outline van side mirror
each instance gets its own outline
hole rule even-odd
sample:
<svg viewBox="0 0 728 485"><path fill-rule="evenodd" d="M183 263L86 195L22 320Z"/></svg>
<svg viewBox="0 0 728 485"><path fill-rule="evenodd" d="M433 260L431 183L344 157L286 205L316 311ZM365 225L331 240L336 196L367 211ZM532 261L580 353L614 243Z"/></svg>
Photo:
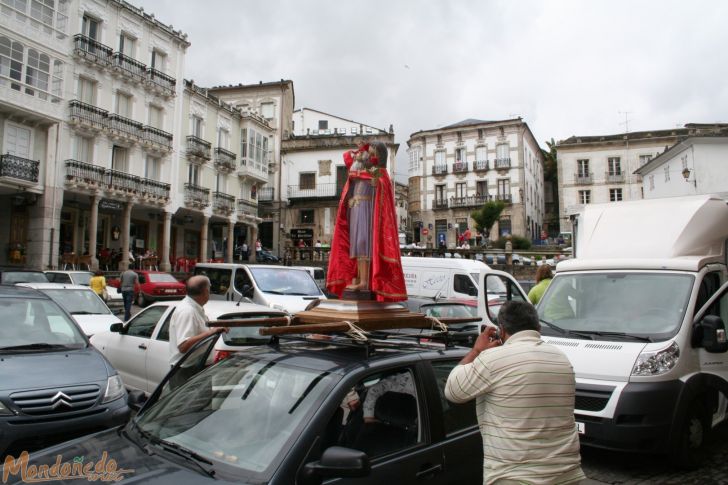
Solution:
<svg viewBox="0 0 728 485"><path fill-rule="evenodd" d="M694 347L701 347L710 353L725 353L728 349L728 340L724 323L719 316L711 315L706 315L699 323L694 326L692 342Z"/></svg>
<svg viewBox="0 0 728 485"><path fill-rule="evenodd" d="M124 324L122 323L114 323L110 325L109 330L112 332L120 333L124 334Z"/></svg>
<svg viewBox="0 0 728 485"><path fill-rule="evenodd" d="M303 475L300 483L307 485L316 485L321 484L324 478L344 478L365 477L369 475L371 468L369 459L366 453L360 451L338 446L333 446L326 449L318 461L308 463L304 466L302 471Z"/></svg>
<svg viewBox="0 0 728 485"><path fill-rule="evenodd" d="M138 413L147 401L147 397L145 393L138 390L128 391L128 406L133 410Z"/></svg>
<svg viewBox="0 0 728 485"><path fill-rule="evenodd" d="M248 284L244 284L242 287L242 291L241 292L242 296L247 298L252 299L254 295L254 291L252 286Z"/></svg>

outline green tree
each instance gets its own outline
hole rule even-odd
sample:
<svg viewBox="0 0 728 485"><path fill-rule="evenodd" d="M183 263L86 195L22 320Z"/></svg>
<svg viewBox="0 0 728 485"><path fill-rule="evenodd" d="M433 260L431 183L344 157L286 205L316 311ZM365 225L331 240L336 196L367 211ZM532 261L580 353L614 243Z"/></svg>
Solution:
<svg viewBox="0 0 728 485"><path fill-rule="evenodd" d="M504 209L505 205L502 201L488 201L483 206L483 207L471 213L471 217L475 222L476 229L483 234L485 238L489 238L490 231Z"/></svg>
<svg viewBox="0 0 728 485"><path fill-rule="evenodd" d="M545 142L549 150L542 150L544 161L544 172L545 190L552 192L550 198L553 202L551 205L546 207L545 224L548 228L551 235L555 235L558 231L560 210L559 206L558 187L557 147L557 144L552 137L550 140Z"/></svg>

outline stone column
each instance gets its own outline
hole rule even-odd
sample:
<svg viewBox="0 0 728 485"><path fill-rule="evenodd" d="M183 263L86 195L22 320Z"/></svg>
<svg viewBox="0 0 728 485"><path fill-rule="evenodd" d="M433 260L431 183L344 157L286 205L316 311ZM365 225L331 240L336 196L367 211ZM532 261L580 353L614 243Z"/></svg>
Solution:
<svg viewBox="0 0 728 485"><path fill-rule="evenodd" d="M96 271L99 267L99 263L96 252L97 240L98 216L98 209L100 198L98 195L93 195L90 202L91 204L90 221L88 231L89 229L89 248L90 264L91 270Z"/></svg>
<svg viewBox="0 0 728 485"><path fill-rule="evenodd" d="M119 270L122 271L129 269L129 261L130 237L130 227L132 207L133 206L132 202L126 202L124 206L121 233L121 259L119 265Z"/></svg>
<svg viewBox="0 0 728 485"><path fill-rule="evenodd" d="M200 262L207 262L208 243L209 221L209 216L203 215L201 230L200 243Z"/></svg>
<svg viewBox="0 0 728 485"><path fill-rule="evenodd" d="M234 263L234 233L235 223L232 221L228 221L228 233L227 240L226 255L225 260L229 263Z"/></svg>
<svg viewBox="0 0 728 485"><path fill-rule="evenodd" d="M159 267L161 271L167 272L171 271L170 257L171 241L170 242L171 234L171 222L173 214L170 212L164 211L164 217L161 247L161 252L159 253L160 259Z"/></svg>
<svg viewBox="0 0 728 485"><path fill-rule="evenodd" d="M249 246L249 262L256 262L256 255L257 253L256 248L256 244L258 237L258 228L256 224L252 224L250 227L249 225L250 231L249 230L251 242Z"/></svg>

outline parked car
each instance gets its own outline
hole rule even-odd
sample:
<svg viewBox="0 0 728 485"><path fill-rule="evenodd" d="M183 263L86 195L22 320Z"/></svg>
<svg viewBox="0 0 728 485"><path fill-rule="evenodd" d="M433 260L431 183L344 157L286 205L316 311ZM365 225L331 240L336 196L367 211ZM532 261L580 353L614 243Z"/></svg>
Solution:
<svg viewBox="0 0 728 485"><path fill-rule="evenodd" d="M76 285L69 285L58 283L23 283L18 285L32 288L41 291L63 307L79 325L86 335L90 337L96 333L109 330L110 326L115 323L122 323L118 317L113 314L101 298L88 286Z"/></svg>
<svg viewBox="0 0 728 485"><path fill-rule="evenodd" d="M256 252L256 262L261 263L275 263L279 262L279 258L269 250L264 248Z"/></svg>
<svg viewBox="0 0 728 485"><path fill-rule="evenodd" d="M45 274L49 281L53 283L60 283L90 286L89 279L93 276L93 272L89 271L66 271L55 270L51 271L45 271ZM107 306L112 310L120 308L123 308L123 298L118 288L111 287L107 286L108 299L106 301Z"/></svg>
<svg viewBox="0 0 728 485"><path fill-rule="evenodd" d="M170 369L169 328L171 317L179 301L153 303L124 324L115 326L112 330L95 334L91 340L92 344L102 352L118 371L126 387L133 390L151 393ZM212 320L285 316L284 312L256 304L225 301L209 301L204 307L207 317ZM257 333L259 327L234 327L219 340L214 348L213 361L220 360L248 346L267 343L270 339L262 337Z"/></svg>
<svg viewBox="0 0 728 485"><path fill-rule="evenodd" d="M6 454L27 451L102 429L121 425L127 421L130 413L124 388L118 374L100 352L90 345L78 326L63 308L46 295L30 288L14 287L0 287L0 419L0 458Z"/></svg>
<svg viewBox="0 0 728 485"><path fill-rule="evenodd" d="M37 283L48 282L48 279L42 271L15 269L2 269L0 272L0 284L5 285L13 285L19 283Z"/></svg>
<svg viewBox="0 0 728 485"><path fill-rule="evenodd" d="M139 278L139 284L135 289L135 299L138 306L143 307L153 302L159 301L180 300L186 295L186 288L184 284L177 280L174 276L169 273L157 271L135 270ZM107 285L117 288L121 287L119 279L108 280Z"/></svg>
<svg viewBox="0 0 728 485"><path fill-rule="evenodd" d="M32 466L52 465L59 454L65 457L83 456L86 461L97 462L105 451L130 482L137 480L151 485L169 482L203 484L220 480L228 483L317 485L334 478L337 484L419 483L422 479L433 485L482 482L483 453L474 402L453 405L444 398L444 386L448 375L469 349L435 344L419 344L406 338L379 345L375 340L359 348L349 339L303 340L253 347L205 369L204 364L215 343L215 335L196 344L172 370L137 415L123 430L108 431L61 445L32 456ZM364 403L372 387L395 375L407 375L414 383L413 393L385 392L374 402L375 423L365 422L359 412L346 419L342 405L354 399ZM176 378L197 371L180 385L172 385Z"/></svg>

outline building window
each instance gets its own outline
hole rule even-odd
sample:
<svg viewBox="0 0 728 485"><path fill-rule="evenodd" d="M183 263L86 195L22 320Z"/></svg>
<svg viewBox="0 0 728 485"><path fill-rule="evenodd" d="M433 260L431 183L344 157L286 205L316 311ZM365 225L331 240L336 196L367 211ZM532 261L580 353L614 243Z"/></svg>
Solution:
<svg viewBox="0 0 728 485"><path fill-rule="evenodd" d="M299 224L314 224L314 210L312 209L303 209L299 211L300 218L299 222L301 223Z"/></svg>
<svg viewBox="0 0 728 485"><path fill-rule="evenodd" d="M316 188L316 172L308 172L306 173L299 173L299 188L302 190L308 190Z"/></svg>
<svg viewBox="0 0 728 485"><path fill-rule="evenodd" d="M117 171L124 172L128 172L128 150L127 148L114 145L112 149L112 169Z"/></svg>
<svg viewBox="0 0 728 485"><path fill-rule="evenodd" d="M132 108L132 97L124 92L117 91L116 96L116 103L115 110L116 114L127 118L131 118Z"/></svg>
<svg viewBox="0 0 728 485"><path fill-rule="evenodd" d="M609 189L610 201L612 202L621 201L623 200L622 195L622 189L620 188L611 188L613 189Z"/></svg>
<svg viewBox="0 0 728 485"><path fill-rule="evenodd" d="M93 157L93 151L94 139L80 136L75 136L74 153L74 158L75 160L87 163L92 163Z"/></svg>
<svg viewBox="0 0 728 485"><path fill-rule="evenodd" d="M148 120L149 125L153 127L158 129L162 129L163 123L163 113L162 108L156 106L150 105L149 110L149 122Z"/></svg>
<svg viewBox="0 0 728 485"><path fill-rule="evenodd" d="M135 54L135 46L136 40L128 34L124 32L121 32L119 40L119 52L129 57L133 58Z"/></svg>
<svg viewBox="0 0 728 485"><path fill-rule="evenodd" d="M481 162L486 161L487 159L487 147L483 146L480 146L476 147L476 161Z"/></svg>
<svg viewBox="0 0 728 485"><path fill-rule="evenodd" d="M226 187L226 176L220 173L216 173L216 191L221 193L225 193Z"/></svg>
<svg viewBox="0 0 728 485"><path fill-rule="evenodd" d="M195 164L190 164L188 172L188 184L195 186L199 186L199 179L200 167Z"/></svg>
<svg viewBox="0 0 728 485"><path fill-rule="evenodd" d="M436 185L435 188L435 201L440 204L444 202L445 200L445 190L446 186L444 185Z"/></svg>
<svg viewBox="0 0 728 485"><path fill-rule="evenodd" d="M502 200L509 198L511 194L510 187L510 179L499 179L497 182L497 190L498 198Z"/></svg>
<svg viewBox="0 0 728 485"><path fill-rule="evenodd" d="M418 173L421 169L420 160L421 156L420 148L416 147L409 150L409 171L414 174Z"/></svg>
<svg viewBox="0 0 728 485"><path fill-rule="evenodd" d="M95 105L96 93L96 82L83 77L79 77L78 84L78 88L77 99L84 103L91 105Z"/></svg>
<svg viewBox="0 0 728 485"><path fill-rule="evenodd" d="M328 130L328 120L318 120L318 129L321 130Z"/></svg>
<svg viewBox="0 0 728 485"><path fill-rule="evenodd" d="M155 157L147 157L145 165L145 178L155 180L160 180L160 159Z"/></svg>
<svg viewBox="0 0 728 485"><path fill-rule="evenodd" d="M655 187L654 182L654 175L650 175L649 178L649 188L650 190L654 190Z"/></svg>
<svg viewBox="0 0 728 485"><path fill-rule="evenodd" d="M665 182L669 182L670 180L670 174L669 165L664 166L664 170Z"/></svg>
<svg viewBox="0 0 728 485"><path fill-rule="evenodd" d="M34 28L41 30L50 35L54 30L59 31L58 38L62 38L61 33L65 32L67 21L67 12L68 6L66 0L57 0L58 7L54 11L54 0L2 0L2 13L8 16L14 15L19 19L25 22L25 18L30 17L30 25Z"/></svg>
<svg viewBox="0 0 728 485"><path fill-rule="evenodd" d="M608 171L610 176L622 175L620 157L608 157Z"/></svg>
<svg viewBox="0 0 728 485"><path fill-rule="evenodd" d="M271 102L267 102L265 103L261 103L260 108L261 112L261 116L262 116L267 119L271 119L274 118L274 104Z"/></svg>
<svg viewBox="0 0 728 485"><path fill-rule="evenodd" d="M456 162L467 162L466 148L459 148L455 150L455 154Z"/></svg>
<svg viewBox="0 0 728 485"><path fill-rule="evenodd" d="M466 197L466 183L456 183L455 190L455 197L459 198L463 198Z"/></svg>
<svg viewBox="0 0 728 485"><path fill-rule="evenodd" d="M509 145L507 144L498 144L496 147L496 158L500 160L510 159L509 158Z"/></svg>
<svg viewBox="0 0 728 485"><path fill-rule="evenodd" d="M589 204L590 202L591 196L590 198L591 191L589 190L580 190L579 192L578 190L578 195L579 203L582 204Z"/></svg>
<svg viewBox="0 0 728 485"><path fill-rule="evenodd" d="M224 149L229 149L229 131L219 127L218 131L218 135L217 146Z"/></svg>
<svg viewBox="0 0 728 485"><path fill-rule="evenodd" d="M504 216L499 219L499 233L500 237L505 237L511 234L512 229L510 216Z"/></svg>
<svg viewBox="0 0 728 485"><path fill-rule="evenodd" d="M202 138L202 131L203 119L197 116L192 115L191 120L191 132L194 137Z"/></svg>
<svg viewBox="0 0 728 485"><path fill-rule="evenodd" d="M477 181L476 184L476 195L481 196L487 196L488 194L488 188L487 181L483 180L481 181Z"/></svg>
<svg viewBox="0 0 728 485"><path fill-rule="evenodd" d="M578 177L588 177L589 175L589 160L587 159L579 159L581 160L577 160L577 173Z"/></svg>
<svg viewBox="0 0 728 485"><path fill-rule="evenodd" d="M22 91L26 94L37 97L43 100L48 100L48 94L52 91L53 95L60 96L63 65L60 61L51 61L50 56L34 49L27 49L20 43L5 37L0 37L0 85L8 85L9 80L11 89L21 92L21 87L24 83ZM59 102L57 98L51 98L51 102Z"/></svg>
<svg viewBox="0 0 728 485"><path fill-rule="evenodd" d="M91 39L98 41L100 36L100 22L92 17L84 14L82 22L82 34Z"/></svg>
<svg viewBox="0 0 728 485"><path fill-rule="evenodd" d="M166 67L166 54L155 49L152 50L151 63L151 68L158 70L156 71L164 72Z"/></svg>
<svg viewBox="0 0 728 485"><path fill-rule="evenodd" d="M435 152L435 165L439 167L445 165L445 151L441 150Z"/></svg>
<svg viewBox="0 0 728 485"><path fill-rule="evenodd" d="M640 155L639 158L639 166L641 167L645 165L652 159L652 155L650 154L646 155Z"/></svg>

